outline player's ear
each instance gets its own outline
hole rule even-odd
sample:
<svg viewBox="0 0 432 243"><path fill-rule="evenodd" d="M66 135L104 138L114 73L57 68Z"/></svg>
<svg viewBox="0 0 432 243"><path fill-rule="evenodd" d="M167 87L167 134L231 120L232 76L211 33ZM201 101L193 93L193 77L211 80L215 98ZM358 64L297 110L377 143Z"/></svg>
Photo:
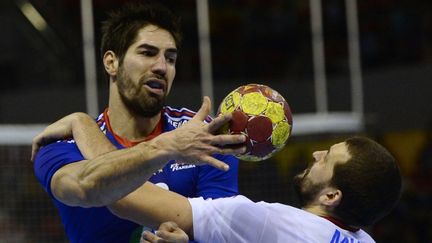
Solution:
<svg viewBox="0 0 432 243"><path fill-rule="evenodd" d="M118 71L119 62L118 58L114 52L112 51L108 51L104 53L103 59L104 67L107 73L111 76L116 76Z"/></svg>
<svg viewBox="0 0 432 243"><path fill-rule="evenodd" d="M323 190L319 198L320 203L325 206L334 208L335 207L339 204L342 199L342 191L339 190L339 189L332 187L328 187L324 189Z"/></svg>

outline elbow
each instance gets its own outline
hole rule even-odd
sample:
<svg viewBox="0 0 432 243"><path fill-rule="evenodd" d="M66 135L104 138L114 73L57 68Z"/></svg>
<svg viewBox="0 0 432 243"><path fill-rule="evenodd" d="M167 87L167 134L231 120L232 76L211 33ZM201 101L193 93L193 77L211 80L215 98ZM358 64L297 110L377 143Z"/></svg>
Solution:
<svg viewBox="0 0 432 243"><path fill-rule="evenodd" d="M50 184L51 186L51 191L55 199L69 206L76 206L85 208L106 206L119 200L122 196L117 190L110 189L105 185L104 181L98 180L96 176L82 176L78 173L74 173L73 168L71 169L63 169L52 177Z"/></svg>
<svg viewBox="0 0 432 243"><path fill-rule="evenodd" d="M119 201L109 205L108 204L108 208L111 212L112 213L118 217L125 219L128 218L125 216L126 212L126 208Z"/></svg>
<svg viewBox="0 0 432 243"><path fill-rule="evenodd" d="M53 190L53 194L56 199L61 202L69 206L76 207L81 207L86 208L106 206L115 201L103 196L104 194L95 189L94 185L90 185L85 183L78 183L77 187L69 188L62 188L59 190Z"/></svg>
<svg viewBox="0 0 432 243"><path fill-rule="evenodd" d="M86 208L107 206L113 203L119 199L116 193L112 191L108 192L105 192L96 185L98 184L93 182L81 181L79 187L80 189L77 195L77 203L79 203L79 206Z"/></svg>
<svg viewBox="0 0 432 243"><path fill-rule="evenodd" d="M53 196L56 198L56 199L66 205L73 207L80 207L87 208L104 206L104 204L100 199L88 194L89 193L81 192L76 192L72 194L67 193L64 192Z"/></svg>

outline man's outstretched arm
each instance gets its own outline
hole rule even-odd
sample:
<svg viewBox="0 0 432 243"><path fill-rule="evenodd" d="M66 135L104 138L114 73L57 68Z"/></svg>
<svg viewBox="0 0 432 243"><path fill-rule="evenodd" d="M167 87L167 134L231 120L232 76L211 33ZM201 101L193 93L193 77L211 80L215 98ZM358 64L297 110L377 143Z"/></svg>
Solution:
<svg viewBox="0 0 432 243"><path fill-rule="evenodd" d="M163 222L172 221L174 222L192 238L193 238L193 226L192 209L188 199L181 195L161 188L147 181L146 183L130 194L118 201L108 206L112 213L122 218L133 221L141 225L146 225L153 228L158 228Z"/></svg>
<svg viewBox="0 0 432 243"><path fill-rule="evenodd" d="M238 154L244 152L244 147L238 148L223 147L224 145L237 144L242 144L246 138L241 135L214 135L215 131L230 119L230 116L218 117L208 124L203 123L209 112L210 104L209 98L205 97L202 106L193 119L178 129L163 134L147 142L141 143L131 148L119 150L115 150L114 146L110 143L91 118L84 116L65 124L61 123L63 119L47 128L43 133L35 138L33 142L33 151L37 151L38 147L54 137L61 138L68 134L74 138L83 155L89 158L88 159L63 166L53 176L51 182L51 191L58 200L69 205L87 207L108 205L118 200L136 189L149 179L154 172L163 167L166 162L172 159L177 159L195 164L200 163L207 163L222 169L227 165L211 156L215 153L226 154ZM66 134L61 130L66 129Z"/></svg>

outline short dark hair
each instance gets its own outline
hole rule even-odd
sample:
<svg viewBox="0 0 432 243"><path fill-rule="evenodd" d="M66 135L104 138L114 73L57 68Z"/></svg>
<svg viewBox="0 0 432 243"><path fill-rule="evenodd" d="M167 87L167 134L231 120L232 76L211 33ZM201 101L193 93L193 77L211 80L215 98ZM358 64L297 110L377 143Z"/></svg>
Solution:
<svg viewBox="0 0 432 243"><path fill-rule="evenodd" d="M351 158L347 163L339 164L335 166L331 184L342 191L342 198L340 203L335 209L333 213L339 219L346 224L359 227L370 226L390 212L396 205L400 197L401 189L401 177L399 168L393 156L382 146L373 140L363 137L354 137L344 141L347 145Z"/></svg>
<svg viewBox="0 0 432 243"><path fill-rule="evenodd" d="M154 1L142 1L138 3L136 2L128 3L118 10L109 13L109 18L102 23L102 30L101 53L102 57L109 50L113 51L119 58L121 64L128 48L134 41L137 35L139 29L148 25L154 25L166 30L172 35L176 43L177 49L180 45L181 41L180 22L180 18L176 16L166 7Z"/></svg>

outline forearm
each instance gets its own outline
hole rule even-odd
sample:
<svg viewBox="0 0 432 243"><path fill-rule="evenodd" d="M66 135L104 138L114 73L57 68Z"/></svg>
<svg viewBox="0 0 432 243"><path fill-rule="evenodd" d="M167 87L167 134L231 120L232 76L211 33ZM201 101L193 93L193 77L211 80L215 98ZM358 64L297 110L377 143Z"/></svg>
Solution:
<svg viewBox="0 0 432 243"><path fill-rule="evenodd" d="M115 151L117 149L100 129L96 123L93 118L83 113L78 113L76 118L72 120L71 125L72 135L80 151L83 155L85 159L90 160L109 152Z"/></svg>
<svg viewBox="0 0 432 243"><path fill-rule="evenodd" d="M162 149L158 148L158 139L143 143L128 149L117 150L102 132L95 122L88 116L78 114L71 124L72 133L76 143L86 160L70 164L65 166L55 174L51 183L54 195L61 201L72 206L81 206L86 207L107 205L123 197L140 186L151 177L154 172L163 167L168 160L166 151Z"/></svg>
<svg viewBox="0 0 432 243"><path fill-rule="evenodd" d="M118 216L135 222L139 224L151 227L156 228L162 223L168 221L174 221L193 239L193 230L192 209L188 199L185 197L176 193L163 189L148 182L146 183L133 192L115 203L111 204L109 208L112 212Z"/></svg>
<svg viewBox="0 0 432 243"><path fill-rule="evenodd" d="M81 169L77 171L77 179L80 185L85 191L86 196L82 203L89 203L89 206L100 206L109 204L114 202L125 196L140 186L152 176L154 172L163 167L168 160L161 151L154 147L154 144L147 142L138 145L132 148L119 150L104 154L94 159L87 162Z"/></svg>

